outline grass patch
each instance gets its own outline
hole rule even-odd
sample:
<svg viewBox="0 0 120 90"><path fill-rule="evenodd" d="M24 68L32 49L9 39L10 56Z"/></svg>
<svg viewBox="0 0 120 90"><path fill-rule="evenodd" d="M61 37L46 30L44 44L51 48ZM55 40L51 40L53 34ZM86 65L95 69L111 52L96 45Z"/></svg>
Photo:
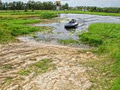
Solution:
<svg viewBox="0 0 120 90"><path fill-rule="evenodd" d="M15 12L10 11L6 12L0 13L0 43L7 43L11 42L16 41L15 38L17 36L26 34L30 34L31 32L44 31L46 31L44 30L49 28L45 27L34 27L28 26L28 24L32 24L40 22L44 21L43 20L37 19L31 19L28 17L39 17L45 19L50 19L57 16L57 13L52 12L48 11L44 11L40 12L42 11L34 12L26 12L20 11L22 12Z"/></svg>
<svg viewBox="0 0 120 90"><path fill-rule="evenodd" d="M76 40L70 39L64 40L60 39L59 41L58 39L58 42L65 45L74 44L78 44L78 41Z"/></svg>
<svg viewBox="0 0 120 90"><path fill-rule="evenodd" d="M5 69L12 69L12 65L4 65L0 68Z"/></svg>
<svg viewBox="0 0 120 90"><path fill-rule="evenodd" d="M113 72L112 74L111 67L112 69L111 64L113 63L111 58L109 57L110 58L103 56L105 57L100 57L99 56L100 60L95 60L89 61L85 62L87 61L80 62L78 62L86 67L92 67L92 69L88 70L88 73L90 77L90 80L93 84L91 90L111 90L111 89L113 85L112 84L114 80L114 77L116 77L116 74L115 76Z"/></svg>
<svg viewBox="0 0 120 90"><path fill-rule="evenodd" d="M78 11L75 10L73 11L60 11L57 13L66 13L79 14L86 14L95 15L108 16L120 16L120 13L111 13L99 12L94 12L84 11L80 11L76 10Z"/></svg>
<svg viewBox="0 0 120 90"><path fill-rule="evenodd" d="M35 74L44 73L51 70L55 69L55 65L53 64L51 59L43 59L38 62L28 66L28 67L19 71L19 74L22 75L28 75L33 72L37 73Z"/></svg>
<svg viewBox="0 0 120 90"><path fill-rule="evenodd" d="M52 60L50 59L44 59L32 65L32 67L35 67L39 69L37 69L38 71L36 72L39 72L42 73L40 72L44 73L48 71L53 69L54 68L55 68L53 64L52 65Z"/></svg>
<svg viewBox="0 0 120 90"><path fill-rule="evenodd" d="M56 17L57 17L57 13L53 12L42 12L40 15L41 18L44 19L50 19Z"/></svg>
<svg viewBox="0 0 120 90"><path fill-rule="evenodd" d="M10 85L12 83L12 79L14 78L9 77L8 76L5 80L8 85Z"/></svg>
<svg viewBox="0 0 120 90"><path fill-rule="evenodd" d="M6 43L15 41L15 37L21 35L29 34L34 32L41 31L39 32L45 31L43 32L48 31L50 32L52 30L48 30L51 28L45 27L36 27L28 26L27 24L37 23L41 21L40 20L34 19L30 19L18 18L20 19L14 18L1 18L0 23L0 28L1 26L0 31L0 43Z"/></svg>
<svg viewBox="0 0 120 90"><path fill-rule="evenodd" d="M24 12L24 10L22 10L19 12L14 12L10 10L6 12L1 12L0 15L0 17L11 17L24 18L35 17L48 18L52 18L57 16L57 14L65 13L68 14L66 13L80 14L86 14L95 15L110 16L120 16L120 13L111 13L99 12L95 12L83 11L73 10L75 11L70 10L72 11L60 11L46 10L36 10L33 12L27 11L29 12Z"/></svg>
<svg viewBox="0 0 120 90"><path fill-rule="evenodd" d="M29 75L30 74L30 70L23 70L25 69L19 71L20 76L21 75Z"/></svg>
<svg viewBox="0 0 120 90"><path fill-rule="evenodd" d="M105 59L104 63L100 64L100 63L98 64L103 65L97 70L101 70L99 69L104 68L104 73L109 72L109 74L104 77L108 77L110 73L111 74L114 76L110 77L112 81L110 84L108 80L107 79L106 84L111 85L112 90L119 90L120 88L119 86L120 82L120 77L119 79L120 75L120 24L116 24L104 23L95 23L97 24L92 24L89 28L89 32L84 33L81 35L79 35L81 41L88 44L92 46L95 46L99 48L94 52L97 52L101 57L105 56L104 59Z"/></svg>

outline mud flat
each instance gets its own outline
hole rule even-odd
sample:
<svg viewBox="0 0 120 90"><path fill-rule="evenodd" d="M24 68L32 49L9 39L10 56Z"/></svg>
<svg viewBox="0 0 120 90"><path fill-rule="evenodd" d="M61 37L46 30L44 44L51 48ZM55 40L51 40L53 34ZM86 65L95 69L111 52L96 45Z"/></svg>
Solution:
<svg viewBox="0 0 120 90"><path fill-rule="evenodd" d="M97 60L97 57L93 54L89 52L83 52L83 50L79 48L73 48L66 46L42 44L33 42L20 42L22 43L17 43L6 45L0 47L0 82L1 80L0 84L1 90L75 90L73 89L80 90L88 90L92 87L92 83L90 82L89 77L88 70L93 69L91 68L82 66L82 65L78 63L82 62L86 62L92 60ZM52 68L41 73L36 73L35 71L37 70L33 69L29 73L25 74L20 74L20 71L23 70L29 70L30 66L44 59L52 60L51 61L51 62L54 66L54 68Z"/></svg>

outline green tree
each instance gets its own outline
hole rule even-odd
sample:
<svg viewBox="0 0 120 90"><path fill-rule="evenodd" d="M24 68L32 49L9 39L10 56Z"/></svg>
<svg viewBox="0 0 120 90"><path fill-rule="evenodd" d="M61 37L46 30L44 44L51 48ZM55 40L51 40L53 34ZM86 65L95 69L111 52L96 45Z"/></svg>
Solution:
<svg viewBox="0 0 120 90"><path fill-rule="evenodd" d="M69 7L68 3L66 3L66 4L62 6L63 11L64 10L67 9L68 11Z"/></svg>
<svg viewBox="0 0 120 90"><path fill-rule="evenodd" d="M35 2L31 0L29 0L27 4L30 10L31 8L32 12L34 12Z"/></svg>
<svg viewBox="0 0 120 90"><path fill-rule="evenodd" d="M0 0L0 11L2 8L2 1Z"/></svg>

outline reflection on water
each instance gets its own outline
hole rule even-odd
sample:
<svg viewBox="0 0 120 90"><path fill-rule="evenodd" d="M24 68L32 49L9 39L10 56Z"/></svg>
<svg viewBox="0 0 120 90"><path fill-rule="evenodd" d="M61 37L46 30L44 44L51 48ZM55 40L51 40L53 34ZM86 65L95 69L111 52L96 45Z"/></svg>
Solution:
<svg viewBox="0 0 120 90"><path fill-rule="evenodd" d="M52 33L47 33L47 34L40 32L38 32L36 36L39 38L35 39L40 42L40 41L44 42L53 43L58 43L57 40L62 39L64 40L69 39L77 40L78 38L77 34L83 31L86 31L89 25L93 23L103 23L101 22L108 23L120 23L120 19L119 17L109 16L103 16L95 15L79 14L61 14L59 18L63 18L65 19L61 21L56 23L46 24L36 24L33 26L50 26L56 28ZM76 19L79 24L77 28L75 29L65 29L64 26L67 22L71 20L72 19ZM34 38L33 38L29 36L30 37L21 37L22 41L23 39L26 40L34 40Z"/></svg>

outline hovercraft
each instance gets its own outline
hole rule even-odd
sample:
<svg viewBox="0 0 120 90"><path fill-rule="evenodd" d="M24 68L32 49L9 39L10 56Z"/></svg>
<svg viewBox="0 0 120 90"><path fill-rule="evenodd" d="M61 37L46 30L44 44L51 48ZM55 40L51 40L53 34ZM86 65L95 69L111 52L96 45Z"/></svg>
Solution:
<svg viewBox="0 0 120 90"><path fill-rule="evenodd" d="M78 22L77 24L76 20L72 19L70 22L65 25L65 28L76 28L78 26Z"/></svg>

